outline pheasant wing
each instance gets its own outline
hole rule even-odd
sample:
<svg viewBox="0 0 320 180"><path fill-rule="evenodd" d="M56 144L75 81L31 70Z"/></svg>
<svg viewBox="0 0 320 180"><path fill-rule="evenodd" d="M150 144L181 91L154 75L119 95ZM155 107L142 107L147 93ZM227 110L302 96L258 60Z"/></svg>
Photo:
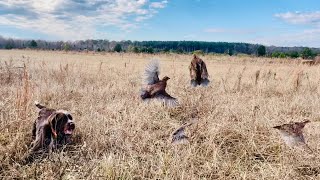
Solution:
<svg viewBox="0 0 320 180"><path fill-rule="evenodd" d="M154 97L156 98L164 101L165 105L170 106L168 107L173 107L178 105L178 103L177 99L171 96L167 93L164 91L160 92Z"/></svg>
<svg viewBox="0 0 320 180"><path fill-rule="evenodd" d="M278 126L272 127L279 130L280 132L280 134L285 143L289 146L293 146L301 144L306 144L302 130L306 124L310 122L309 120L302 122L297 122L293 123L285 124Z"/></svg>
<svg viewBox="0 0 320 180"><path fill-rule="evenodd" d="M185 129L184 125L183 127L181 127L174 132L172 136L172 142L173 144L177 144L184 143L188 138L185 134L184 129Z"/></svg>
<svg viewBox="0 0 320 180"><path fill-rule="evenodd" d="M156 83L159 82L159 72L160 74L159 67L159 61L156 59L152 59L146 67L145 70L144 74L144 78L142 79L144 79L143 84L146 85L151 85Z"/></svg>

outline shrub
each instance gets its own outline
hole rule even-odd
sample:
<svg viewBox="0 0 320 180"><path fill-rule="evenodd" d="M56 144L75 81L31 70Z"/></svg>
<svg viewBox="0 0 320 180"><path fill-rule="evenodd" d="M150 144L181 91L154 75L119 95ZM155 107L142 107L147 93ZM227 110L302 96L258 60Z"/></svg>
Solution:
<svg viewBox="0 0 320 180"><path fill-rule="evenodd" d="M273 52L271 56L273 58L278 58L280 56L280 52Z"/></svg>
<svg viewBox="0 0 320 180"><path fill-rule="evenodd" d="M63 46L63 50L66 51L72 50L71 49L71 48L69 44L65 43Z"/></svg>
<svg viewBox="0 0 320 180"><path fill-rule="evenodd" d="M286 58L287 57L285 53L281 52L279 55L279 58Z"/></svg>
<svg viewBox="0 0 320 180"><path fill-rule="evenodd" d="M297 51L294 51L290 52L286 55L292 58L298 58L299 57L299 53Z"/></svg>
<svg viewBox="0 0 320 180"><path fill-rule="evenodd" d="M303 59L312 59L316 56L315 52L314 54L310 48L306 48L302 51L301 56Z"/></svg>

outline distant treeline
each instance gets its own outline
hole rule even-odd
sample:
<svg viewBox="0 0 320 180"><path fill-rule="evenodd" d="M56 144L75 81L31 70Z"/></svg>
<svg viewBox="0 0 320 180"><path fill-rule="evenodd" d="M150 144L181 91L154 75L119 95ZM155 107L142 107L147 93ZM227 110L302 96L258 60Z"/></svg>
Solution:
<svg viewBox="0 0 320 180"><path fill-rule="evenodd" d="M113 52L111 51L122 52L147 53L157 53L161 52L166 53L170 52L177 53L191 53L195 51L203 53L214 53L234 55L241 54L275 57L288 57L297 58L295 57L311 58L320 53L320 48L290 47L263 46L258 44L240 43L214 42L192 41L120 41L98 40L63 41L26 40L4 38L0 36L0 49L27 49L25 48L48 50L82 51L102 51ZM302 55L307 51L308 55Z"/></svg>

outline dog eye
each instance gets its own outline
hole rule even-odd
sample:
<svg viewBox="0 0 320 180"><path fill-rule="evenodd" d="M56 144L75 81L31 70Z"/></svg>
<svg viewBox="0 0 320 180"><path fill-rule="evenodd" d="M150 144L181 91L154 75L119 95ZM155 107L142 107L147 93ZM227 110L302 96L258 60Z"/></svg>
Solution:
<svg viewBox="0 0 320 180"><path fill-rule="evenodd" d="M69 114L67 114L68 119L73 120L72 116Z"/></svg>

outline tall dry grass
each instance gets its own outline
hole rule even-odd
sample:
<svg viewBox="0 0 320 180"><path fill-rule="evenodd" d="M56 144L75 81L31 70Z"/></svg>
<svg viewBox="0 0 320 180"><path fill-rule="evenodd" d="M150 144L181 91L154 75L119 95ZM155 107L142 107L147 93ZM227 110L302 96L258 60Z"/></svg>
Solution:
<svg viewBox="0 0 320 180"><path fill-rule="evenodd" d="M320 138L319 124L320 116L320 67L303 65L293 60L268 59L249 57L204 56L210 76L211 84L206 88L190 88L188 66L192 56L185 55L154 55L73 53L11 50L13 51L0 51L0 165L0 179L182 179L317 179L320 172L319 144ZM23 157L27 154L31 139L31 130L33 122L37 115L37 110L32 103L36 99L50 107L68 109L73 115L76 121L75 144L27 164L23 163ZM179 100L181 106L174 108L163 107L158 102L144 103L139 98L142 71L148 59L159 57L161 66L161 77L165 75L169 76L168 92ZM313 122L305 127L306 141L313 150L313 154L298 148L291 149L285 146L273 126L292 121L302 121L305 117ZM171 133L178 127L193 118L198 118L198 123L187 129L187 134L190 138L190 144L174 146L170 144Z"/></svg>

